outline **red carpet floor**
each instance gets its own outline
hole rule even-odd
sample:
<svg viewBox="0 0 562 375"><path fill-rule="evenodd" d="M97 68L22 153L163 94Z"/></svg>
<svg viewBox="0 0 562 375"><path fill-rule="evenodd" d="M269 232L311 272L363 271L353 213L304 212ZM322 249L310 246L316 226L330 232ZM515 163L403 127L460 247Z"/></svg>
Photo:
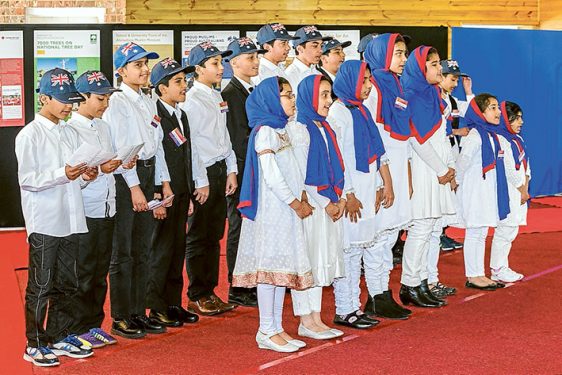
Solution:
<svg viewBox="0 0 562 375"><path fill-rule="evenodd" d="M185 328L171 329L166 334L149 336L143 341L121 339L118 345L97 350L94 356L84 360L62 359L62 365L55 369L35 369L20 358L24 345L22 296L26 281L26 271L13 272L4 266L7 251L3 252L1 276L2 286L17 279L21 291L9 294L11 288L5 288L4 299L7 303L0 307L3 333L10 345L6 345L7 361L3 361L1 373L74 374L243 374L257 373L278 374L419 374L425 373L446 374L562 374L561 288L562 284L562 210L562 199L549 198L549 202L538 201L529 214L529 225L516 240L510 259L511 267L527 276L525 280L498 291L481 293L464 287L462 251L443 253L440 260L440 280L459 289L458 295L449 298L449 305L440 309L415 309L411 320L396 322L386 320L370 331L343 330L347 333L341 340L325 342L305 339L309 347L296 354L286 355L257 349L254 338L258 322L256 309L240 308L219 317L203 317L199 323ZM16 247L22 252L27 252L21 234L0 234L0 242L5 249ZM293 317L290 299L287 295L283 325L290 334L296 334L297 320ZM324 293L323 314L327 323L334 316L333 293L327 288ZM397 292L400 272L399 266L392 274L392 287ZM223 271L218 293L221 297L226 295L226 276ZM226 269L223 257L222 270Z"/></svg>

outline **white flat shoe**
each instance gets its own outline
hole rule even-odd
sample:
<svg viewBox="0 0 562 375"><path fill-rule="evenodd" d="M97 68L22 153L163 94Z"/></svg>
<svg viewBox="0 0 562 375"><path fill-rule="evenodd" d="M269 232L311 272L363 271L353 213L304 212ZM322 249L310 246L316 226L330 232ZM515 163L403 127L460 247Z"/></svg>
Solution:
<svg viewBox="0 0 562 375"><path fill-rule="evenodd" d="M296 339L292 339L287 342L295 346L300 349L306 347L306 343L300 340Z"/></svg>
<svg viewBox="0 0 562 375"><path fill-rule="evenodd" d="M298 351L299 347L296 346L289 342L284 345L277 344L272 341L270 337L274 335L269 336L262 333L258 331L256 337L256 341L260 349L264 349L284 353L289 353Z"/></svg>
<svg viewBox="0 0 562 375"><path fill-rule="evenodd" d="M330 330L335 336L336 337L340 337L344 335L344 332L340 330L333 328L330 329Z"/></svg>
<svg viewBox="0 0 562 375"><path fill-rule="evenodd" d="M333 331L329 330L324 331L320 332L316 332L309 329L304 326L305 325L300 324L298 328L298 334L299 336L306 337L314 339L321 340L331 339L337 337Z"/></svg>

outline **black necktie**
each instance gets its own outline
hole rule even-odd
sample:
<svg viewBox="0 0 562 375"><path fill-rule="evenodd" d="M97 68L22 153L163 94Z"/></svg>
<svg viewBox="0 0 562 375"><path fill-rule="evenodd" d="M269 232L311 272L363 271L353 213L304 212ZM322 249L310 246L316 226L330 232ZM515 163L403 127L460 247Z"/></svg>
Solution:
<svg viewBox="0 0 562 375"><path fill-rule="evenodd" d="M249 87L248 90L250 93L255 89L253 87Z"/></svg>

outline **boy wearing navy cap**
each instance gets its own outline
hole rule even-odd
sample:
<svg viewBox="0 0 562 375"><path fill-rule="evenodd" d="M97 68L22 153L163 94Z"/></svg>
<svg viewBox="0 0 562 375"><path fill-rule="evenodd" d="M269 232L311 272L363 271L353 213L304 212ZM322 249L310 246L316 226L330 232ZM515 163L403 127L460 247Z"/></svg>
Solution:
<svg viewBox="0 0 562 375"><path fill-rule="evenodd" d="M315 26L305 26L298 29L295 33L296 40L291 41L296 52L296 57L291 64L285 71L294 93L296 93L298 85L302 79L309 75L316 74L320 74L315 65L320 62L320 57L322 54L322 42L328 41L334 38L329 37L323 37Z"/></svg>
<svg viewBox="0 0 562 375"><path fill-rule="evenodd" d="M322 53L318 67L318 71L327 78L332 86L335 78L340 66L345 60L346 55L344 49L351 45L351 41L340 42L336 38L322 43ZM332 90L331 96L334 101L337 97Z"/></svg>
<svg viewBox="0 0 562 375"><path fill-rule="evenodd" d="M223 302L215 293L214 289L218 284L220 246L219 241L223 236L227 211L226 204L226 196L232 195L237 190L237 163L226 125L226 115L229 110L228 104L213 87L221 82L224 69L221 58L231 55L230 51L220 51L209 42L203 42L191 49L187 65L195 66L194 83L181 107L187 114L191 130L194 159L199 158L205 168L198 168L197 163L193 163L193 172L195 184L194 203L194 213L189 219L189 228L186 247L186 267L189 279L188 296L190 301L188 306L190 311L205 315L216 315L233 309L235 305Z"/></svg>
<svg viewBox="0 0 562 375"><path fill-rule="evenodd" d="M102 117L109 124L114 147L117 151L124 147L144 144L138 155L135 167L116 175L116 209L112 255L110 266L110 287L111 313L113 320L111 333L128 338L142 338L148 333L164 333L166 328L146 316L146 292L148 277L148 260L154 226L154 220L146 202L160 196L155 190L155 185L162 185L162 193L165 198L171 196L170 179L164 156L162 145L163 133L154 101L142 93L141 88L147 85L149 76L148 59L155 59L159 57L156 53L147 51L137 44L130 42L119 46L114 55L114 64L117 69L117 74L122 78L121 91L113 94L109 107Z"/></svg>
<svg viewBox="0 0 562 375"><path fill-rule="evenodd" d="M265 54L261 57L258 76L252 79L255 85L267 78L275 76L286 78L283 64L287 57L290 51L289 41L297 39L289 34L284 25L280 23L265 24L258 30L257 37L257 42L262 48L266 50Z"/></svg>
<svg viewBox="0 0 562 375"><path fill-rule="evenodd" d="M100 173L97 179L82 190L88 233L79 234L79 255L77 263L77 271L81 282L78 287L76 311L76 324L73 331L82 334L78 337L95 348L116 343L115 339L100 328L105 316L103 308L107 292L107 278L111 256L115 208L115 181L112 173L121 165L121 160L110 160L100 165ZM114 149L112 143L109 125L101 118L109 104L109 98L114 91L121 91L114 88L101 71L87 71L76 79L76 89L86 99L79 104L78 111L73 112L68 124L78 133L81 141L95 145L104 152L113 153Z"/></svg>
<svg viewBox="0 0 562 375"><path fill-rule="evenodd" d="M76 358L84 358L93 354L91 348L84 345L71 331L75 317L74 304L79 281L75 270L78 253L78 233L88 232L82 200L81 186L97 177L97 168L88 168L84 162L74 166L66 164L80 144L78 134L63 120L70 114L73 104L84 100L76 90L71 72L57 68L45 72L41 79L38 91L42 107L33 120L20 131L15 140L15 150L18 162L18 178L20 187L22 208L29 244L29 255L28 280L25 299L25 311L27 346L23 358L37 366L55 366L60 364L57 356L64 355ZM48 318L45 327L48 306Z"/></svg>
<svg viewBox="0 0 562 375"><path fill-rule="evenodd" d="M156 105L164 136L162 143L171 180L171 187L174 193L174 204L169 207L161 207L154 210L154 216L157 220L153 238L153 244L150 253L150 266L146 300L147 306L151 311L149 316L160 324L169 327L178 327L186 323L198 322L198 316L185 310L181 305L186 239L186 228L188 213L194 209L190 199L194 191L192 169L192 148L190 130L186 114L177 105L185 100L187 88L186 74L195 71L193 66L184 67L172 58L166 58L154 65L151 75L151 82L158 97Z"/></svg>
<svg viewBox="0 0 562 375"><path fill-rule="evenodd" d="M234 72L234 76L222 92L222 96L228 104L229 110L227 114L227 126L233 148L237 158L238 174L238 186L241 186L245 162L248 139L250 132L245 107L246 99L253 89L252 78L257 76L260 63L258 55L267 51L259 48L248 38L244 37L233 40L229 45L227 49L233 53L228 58ZM227 259L228 271L228 282L232 284L232 275L236 260L242 219L237 208L239 201L239 189L232 195L227 197L228 215ZM230 286L229 291L229 302L245 306L256 306L258 301L255 289L238 288Z"/></svg>

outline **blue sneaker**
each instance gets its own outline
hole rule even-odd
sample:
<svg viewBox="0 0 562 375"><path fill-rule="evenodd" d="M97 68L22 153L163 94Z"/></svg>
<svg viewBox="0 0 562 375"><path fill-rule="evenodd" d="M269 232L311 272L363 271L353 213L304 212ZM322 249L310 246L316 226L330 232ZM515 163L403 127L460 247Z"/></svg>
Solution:
<svg viewBox="0 0 562 375"><path fill-rule="evenodd" d="M90 330L90 334L97 339L103 342L107 345L116 344L117 340L112 336L104 331L100 328L94 328Z"/></svg>
<svg viewBox="0 0 562 375"><path fill-rule="evenodd" d="M26 347L23 357L23 359L34 364L34 365L42 367L48 367L57 366L60 364L59 360L55 354L47 347Z"/></svg>
<svg viewBox="0 0 562 375"><path fill-rule="evenodd" d="M77 337L76 335L70 335L62 340L52 345L51 349L54 354L58 356L64 355L73 358L85 358L93 355L93 350L84 345Z"/></svg>
<svg viewBox="0 0 562 375"><path fill-rule="evenodd" d="M94 349L100 348L106 345L106 343L98 339L93 335L92 336L91 332L87 332L82 334L77 338L86 346L88 346Z"/></svg>

